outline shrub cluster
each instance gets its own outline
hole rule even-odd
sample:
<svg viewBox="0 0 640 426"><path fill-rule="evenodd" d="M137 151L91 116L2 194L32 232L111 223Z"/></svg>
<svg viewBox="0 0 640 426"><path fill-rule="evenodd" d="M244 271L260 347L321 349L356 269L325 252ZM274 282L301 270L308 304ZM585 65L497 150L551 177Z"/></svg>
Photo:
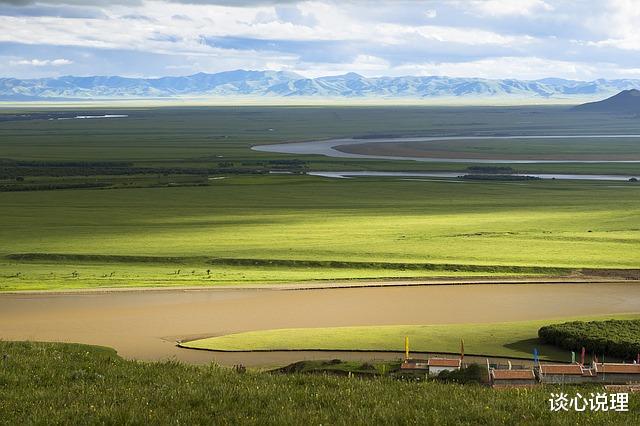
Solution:
<svg viewBox="0 0 640 426"><path fill-rule="evenodd" d="M583 346L588 353L603 354L624 359L635 359L640 350L640 320L608 320L606 321L594 321L586 322L576 321L542 327L538 332L539 337L546 343L574 351L580 351Z"/></svg>
<svg viewBox="0 0 640 426"><path fill-rule="evenodd" d="M111 183L44 183L40 184L16 185L0 185L0 192L12 192L35 191L62 190L67 189L78 189L101 188L111 186Z"/></svg>
<svg viewBox="0 0 640 426"><path fill-rule="evenodd" d="M239 167L230 162L218 163L216 168L200 168L175 166L171 167L136 167L127 163L79 162L20 162L0 159L0 179L15 179L19 177L32 176L64 177L73 176L118 176L141 175L206 175L223 173L232 174L267 174L271 169L281 170L275 167L254 166L250 167Z"/></svg>
<svg viewBox="0 0 640 426"><path fill-rule="evenodd" d="M459 370L449 371L444 370L440 372L436 379L443 382L450 383L482 383L483 379L486 375L486 369L477 364L470 364L470 365Z"/></svg>

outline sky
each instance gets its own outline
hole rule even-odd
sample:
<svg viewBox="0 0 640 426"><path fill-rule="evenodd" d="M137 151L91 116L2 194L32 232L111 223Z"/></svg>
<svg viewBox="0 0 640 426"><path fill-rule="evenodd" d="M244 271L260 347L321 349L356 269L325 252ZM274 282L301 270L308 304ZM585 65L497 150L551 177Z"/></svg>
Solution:
<svg viewBox="0 0 640 426"><path fill-rule="evenodd" d="M310 78L355 72L365 76L441 75L456 77L509 78L530 80L551 77L581 80L640 78L640 0L581 1L529 0L366 1L360 0L279 1L259 0L0 0L0 77L34 78L67 75L115 75L135 77L152 77L209 73L239 69L291 71Z"/></svg>

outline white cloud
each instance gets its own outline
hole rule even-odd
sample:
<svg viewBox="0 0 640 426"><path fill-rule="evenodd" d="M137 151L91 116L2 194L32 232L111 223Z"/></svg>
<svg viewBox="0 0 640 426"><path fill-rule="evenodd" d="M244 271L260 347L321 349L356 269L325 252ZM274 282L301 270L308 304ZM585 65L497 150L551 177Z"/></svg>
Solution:
<svg viewBox="0 0 640 426"><path fill-rule="evenodd" d="M430 19L433 19L437 17L437 11L434 9L429 9L424 12L424 14L425 16Z"/></svg>
<svg viewBox="0 0 640 426"><path fill-rule="evenodd" d="M640 68L624 68L612 63L600 62L594 62L590 63L555 60L537 57L499 57L474 61L454 62L443 62L439 63L431 62L405 65L398 67L393 71L397 75L435 75L455 77L474 77L492 79L507 79L536 80L552 76L578 80L591 81L606 75L610 78L640 78Z"/></svg>
<svg viewBox="0 0 640 426"><path fill-rule="evenodd" d="M51 60L47 59L42 60L40 59L22 59L20 60L14 60L10 61L10 64L15 66L16 65L40 67L51 66L57 66L72 65L73 61L66 59L55 59Z"/></svg>
<svg viewBox="0 0 640 426"><path fill-rule="evenodd" d="M607 7L605 11L590 18L587 21L592 30L604 33L606 38L596 41L592 41L588 44L598 47L612 47L625 50L640 50L640 32L637 25L640 21L640 5L637 0L612 0L607 3Z"/></svg>
<svg viewBox="0 0 640 426"><path fill-rule="evenodd" d="M401 44L406 42L408 36L415 35L419 36L424 39L445 43L454 43L472 46L483 45L522 45L532 41L532 37L522 36L504 35L494 32L470 28L461 28L431 25L418 27L414 26L410 27L396 24L381 24L377 26L376 31L380 40L390 44Z"/></svg>
<svg viewBox="0 0 640 426"><path fill-rule="evenodd" d="M272 63L270 69L284 69L298 73L311 78L344 74L347 72L353 72L367 76L382 76L394 73L394 70L390 63L382 58L371 55L358 55L354 60L346 64L332 64L316 63L312 62L308 63L295 63L284 67L281 63L279 67Z"/></svg>
<svg viewBox="0 0 640 426"><path fill-rule="evenodd" d="M179 54L207 54L214 55L223 53L201 43L202 36L217 37L255 38L263 40L359 42L372 45L378 42L395 45L406 45L420 40L411 40L411 36L439 42L466 44L471 46L485 44L511 45L527 43L529 38L521 36L510 36L484 30L433 25L425 26L407 26L395 24L361 22L334 3L314 2L299 3L295 8L285 9L271 6L231 7L194 4L161 3L157 1L148 1L137 7L114 6L104 11L108 19L70 19L51 17L0 16L0 27L12 29L0 34L0 41L17 43L38 44L54 39L57 45L115 49L135 49L147 52ZM148 20L131 21L121 16L147 16ZM189 25L173 18L178 14L190 18Z"/></svg>
<svg viewBox="0 0 640 426"><path fill-rule="evenodd" d="M539 12L546 12L553 11L554 7L550 4L542 0L479 0L475 1L466 2L474 8L479 13L483 15L496 16L528 15L532 15Z"/></svg>
<svg viewBox="0 0 640 426"><path fill-rule="evenodd" d="M640 50L640 32L636 28L640 18L639 0L611 0L607 2L544 0L380 0L374 7L365 0L310 0L283 2L265 0L219 1L197 0L173 1L149 0L108 2L104 0L65 0L71 9L80 3L100 13L76 14L72 17L18 14L0 15L0 57L10 58L0 69L27 75L29 66L41 74L55 74L53 67L69 66L60 70L85 74L111 72L129 75L162 75L170 69L180 73L221 71L236 68L293 70L312 76L352 71L368 75L439 74L462 76L534 78L549 76L571 78L594 78L636 74L629 50ZM157 62L154 69L144 60L152 55ZM69 59L23 59L44 57ZM135 63L133 56L144 58ZM35 8L43 1L34 1Z"/></svg>

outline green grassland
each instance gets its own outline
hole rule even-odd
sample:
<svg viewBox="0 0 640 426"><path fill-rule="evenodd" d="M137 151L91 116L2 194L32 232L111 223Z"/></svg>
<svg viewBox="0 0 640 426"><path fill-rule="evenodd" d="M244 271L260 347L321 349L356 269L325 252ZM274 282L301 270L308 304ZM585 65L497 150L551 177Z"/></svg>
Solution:
<svg viewBox="0 0 640 426"><path fill-rule="evenodd" d="M464 271L479 274L559 274L551 268L637 268L640 262L640 186L630 183L540 181L536 182L490 182L410 181L382 178L334 180L304 176L232 176L203 187L68 190L0 193L1 280L5 289L17 288L22 279L27 286L29 277L39 280L46 274L57 284L84 286L90 277L129 281L129 285L155 285L162 279L181 285L184 272L198 281L286 281L341 278L409 277L458 275ZM5 256L18 253L42 253L37 261L12 260ZM158 258L132 266L126 256L149 256ZM102 261L86 259L82 255L102 255ZM317 265L292 261L327 261ZM234 262L253 258L258 264ZM400 263L424 265L410 269ZM60 259L55 254L78 255ZM76 270L76 281L67 278ZM268 260L282 261L270 267ZM205 259L223 259L212 264ZM173 273L182 268L181 277ZM331 262L343 262L334 268ZM210 268L211 276L202 276Z"/></svg>
<svg viewBox="0 0 640 426"><path fill-rule="evenodd" d="M255 144L343 137L608 133L613 134L640 134L640 123L629 116L573 113L565 107L199 107L0 110L0 290L263 283L345 279L375 279L459 276L565 275L578 268L637 268L640 262L640 184L628 182L459 182L448 180L411 181L389 178L332 180L301 175L272 176L265 173L275 168L300 173L311 170L464 170L469 164L438 164L279 155L249 150ZM634 174L640 171L635 163L512 165L518 171ZM63 114L129 114L123 119L57 120ZM595 148L624 154L634 147L630 139L622 145L601 139ZM39 253L38 260L6 256L23 253ZM512 144L513 153L535 148L524 144ZM562 139L557 147L545 145L545 150L560 151ZM144 261L132 261L135 256L151 257Z"/></svg>
<svg viewBox="0 0 640 426"><path fill-rule="evenodd" d="M551 345L543 344L538 338L538 330L543 326L559 322L559 319L496 323L425 325L381 326L341 327L286 329L247 332L213 337L182 343L181 346L197 349L228 351L304 350L404 351L404 336L409 336L411 350L418 352L445 353L460 353L460 339L464 339L466 354L520 358L532 358L533 349L538 347L541 359L569 362L571 358L568 351ZM605 317L569 318L560 320L571 320L638 319L640 315L610 315Z"/></svg>
<svg viewBox="0 0 640 426"><path fill-rule="evenodd" d="M601 392L603 388L595 386L588 388L546 386L533 389L517 389L498 391L482 386L402 381L387 378L357 379L331 376L248 372L243 374L215 366L190 366L175 362L150 363L122 360L113 350L83 345L0 341L1 366L0 371L0 424L288 424L437 424L448 425L485 424L498 425L529 424L560 425L569 424L626 425L640 423L640 397L630 393L629 413L603 412L550 412L548 400L551 392L563 391L571 396L578 392Z"/></svg>
<svg viewBox="0 0 640 426"><path fill-rule="evenodd" d="M244 286L295 283L315 283L357 280L373 280L465 278L484 278L541 277L547 275L542 273L529 273L441 270L422 270L394 268L373 268L364 266L356 268L343 267L339 268L303 266L246 266L223 264L210 264L206 259L199 263L183 262L163 262L161 257L159 261L143 263L111 262L100 263L78 261L20 262L8 260L0 261L0 291L55 291L81 289L92 290L117 288L186 287Z"/></svg>
<svg viewBox="0 0 640 426"><path fill-rule="evenodd" d="M393 107L206 107L111 109L0 110L0 159L55 161L128 161L140 167L211 167L223 162L231 162L238 166L276 159L292 159L287 155L256 152L249 149L252 145L340 137L396 137L470 135L489 136L544 134L640 134L640 124L633 117L604 114L576 113L564 106L530 107L431 107L397 106ZM295 156L308 162L311 170L463 170L466 164L427 164L415 162L334 159L318 156ZM521 171L531 172L543 171L633 173L639 170L636 164L569 164L517 165ZM51 118L64 113L72 116L76 114L127 114L129 118L96 120L56 120ZM543 141L527 144L514 144L507 150L516 154L538 144L545 150L562 151L563 143L562 139L555 142ZM603 140L609 152L623 154L631 151L638 152L638 142L628 140L618 144ZM16 120L15 115L31 114L31 119ZM501 142L488 140L486 146ZM455 143L450 149L455 153Z"/></svg>

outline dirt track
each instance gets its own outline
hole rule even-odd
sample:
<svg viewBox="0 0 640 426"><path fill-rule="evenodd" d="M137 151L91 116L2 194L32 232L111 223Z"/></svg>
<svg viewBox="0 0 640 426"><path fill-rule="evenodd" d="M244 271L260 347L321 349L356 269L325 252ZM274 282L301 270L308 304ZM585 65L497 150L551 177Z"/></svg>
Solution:
<svg viewBox="0 0 640 426"><path fill-rule="evenodd" d="M175 358L189 362L206 362L213 360L226 364L242 362L248 365L275 364L318 355L293 353L261 354L221 354L175 348L175 341L199 337L262 329L299 327L490 322L553 318L566 316L634 312L640 311L640 284L630 283L543 284L488 284L484 285L315 289L301 291L246 289L186 290L61 294L0 294L0 338L7 340L36 340L77 342L110 346L126 357L149 360ZM324 359L332 354L322 354Z"/></svg>

